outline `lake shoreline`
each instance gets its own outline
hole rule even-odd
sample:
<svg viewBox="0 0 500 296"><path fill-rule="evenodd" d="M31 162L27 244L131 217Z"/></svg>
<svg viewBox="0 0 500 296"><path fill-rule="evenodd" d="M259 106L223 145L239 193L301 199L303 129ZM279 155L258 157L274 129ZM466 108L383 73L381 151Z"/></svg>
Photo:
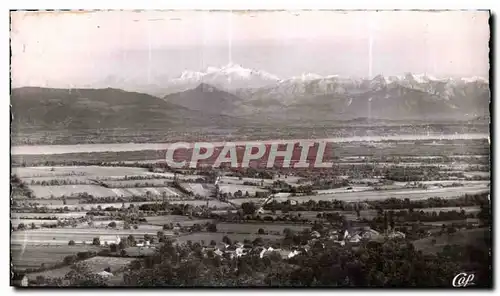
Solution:
<svg viewBox="0 0 500 296"><path fill-rule="evenodd" d="M11 147L11 155L47 155L77 153L110 152L123 152L149 150L165 150L176 141L169 143L119 143L97 144L54 145L24 145ZM221 146L227 143L233 143L236 145L242 145L254 143L262 143L266 144L273 143L314 142L322 142L322 141L334 143L361 142L405 141L430 140L478 140L489 139L489 135L481 133L467 133L463 134L448 134L402 135L376 136L335 137L318 139L288 139L266 140L259 141L253 140L244 141L210 142L217 146Z"/></svg>

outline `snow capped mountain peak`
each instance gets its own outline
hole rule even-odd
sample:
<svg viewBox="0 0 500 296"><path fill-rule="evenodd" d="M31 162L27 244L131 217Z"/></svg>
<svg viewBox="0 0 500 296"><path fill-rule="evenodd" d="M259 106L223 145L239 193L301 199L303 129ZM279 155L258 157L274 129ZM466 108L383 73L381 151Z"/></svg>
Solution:
<svg viewBox="0 0 500 296"><path fill-rule="evenodd" d="M299 76L295 76L291 78L290 79L290 80L301 81L307 81L320 79L324 78L324 77L318 74L312 73L303 73L303 74Z"/></svg>
<svg viewBox="0 0 500 296"><path fill-rule="evenodd" d="M481 82L488 83L488 79L487 79L483 77L478 76L474 76L472 77L465 77L461 78L461 81L468 82L477 82L477 81Z"/></svg>
<svg viewBox="0 0 500 296"><path fill-rule="evenodd" d="M355 78L347 76L329 75L322 75L310 72L284 79L263 70L248 68L233 62L220 66L210 66L200 71L185 70L176 78L169 81L170 93L194 88L201 83L205 83L226 91L241 89L258 89L265 88L261 91L276 97L293 97L297 94L307 96L311 93L326 94L345 94L373 90L393 89L399 86L424 91L447 98L454 94L453 87L479 81L489 83L486 79L480 77L460 78L456 79L448 78L442 79L426 74L416 74L408 72L398 76L387 76L380 74L370 78Z"/></svg>
<svg viewBox="0 0 500 296"><path fill-rule="evenodd" d="M204 73L200 72L192 71L188 71L186 70L182 72L180 77L177 79L199 79L204 76Z"/></svg>
<svg viewBox="0 0 500 296"><path fill-rule="evenodd" d="M218 67L214 66L210 66L201 71L192 71L186 70L182 72L180 76L170 81L175 87L173 88L177 91L192 88L194 84L205 83L219 87L228 89L241 88L255 88L273 84L281 81L278 77L265 71L246 68L239 64L233 63L227 63L229 64Z"/></svg>

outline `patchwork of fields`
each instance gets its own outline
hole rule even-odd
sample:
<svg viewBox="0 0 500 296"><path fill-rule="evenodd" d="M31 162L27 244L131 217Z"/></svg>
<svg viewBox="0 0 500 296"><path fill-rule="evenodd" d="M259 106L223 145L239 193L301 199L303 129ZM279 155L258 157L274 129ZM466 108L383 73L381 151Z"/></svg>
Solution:
<svg viewBox="0 0 500 296"><path fill-rule="evenodd" d="M95 273L100 272L109 267L112 273L125 267L132 262L135 258L128 258L106 257L98 256L81 261L88 266L90 271ZM42 276L48 278L63 278L71 270L71 266L67 266L61 268L34 273L29 274L28 277L30 279L35 280L37 276Z"/></svg>
<svg viewBox="0 0 500 296"><path fill-rule="evenodd" d="M180 185L186 190L191 192L195 195L206 196L204 197L210 196L215 188L216 187L211 184L210 184L190 183L181 183Z"/></svg>
<svg viewBox="0 0 500 296"><path fill-rule="evenodd" d="M459 187L443 188L437 188L425 190L419 189L406 189L390 190L370 191L348 192L329 193L318 195L296 196L290 198L299 202L306 202L309 200L321 201L319 200L339 200L348 202L352 202L370 200L377 200L393 198L409 198L414 200L432 198L432 197L451 198L462 196L466 194L473 194L489 192L489 186L486 184L482 184L478 185L475 185ZM234 204L241 204L247 202L253 202L258 203L260 199L258 198L240 198L231 200ZM285 201L289 198L274 198L278 201Z"/></svg>
<svg viewBox="0 0 500 296"><path fill-rule="evenodd" d="M239 219L218 221L214 219L190 217L183 215L152 216L155 212L148 210L140 213L140 222L134 220L132 229L124 229L126 219L117 215L97 218L90 223L83 219L78 220L78 225L47 229L39 227L43 224L56 224L67 219L86 217L89 210L109 211L131 207L135 215L141 205L164 201L174 204L206 206L216 214L223 216L230 210L237 212L238 205L248 202L255 202L259 208L263 199L253 197L258 192L265 192L279 180L291 186L317 185L323 181L334 181L335 186L322 186L309 195L291 194L292 190L278 193L274 199L279 202L290 200L300 203L309 201L334 200L353 202L380 200L391 198L417 200L438 197L447 199L490 191L489 166L485 160L488 156L483 144L478 142L473 148L451 142L443 144L447 150L432 143L423 147L412 140L404 142L344 143L335 152L347 154L339 158L333 171L320 175L293 175L276 174L273 179L238 177L239 172L229 176L222 175L218 184L221 193L231 193L230 203L214 199L215 185L206 181L205 175L175 174L180 183L174 183L174 172L154 172L145 168L123 166L109 167L92 165L86 166L57 166L15 167L11 169L33 194L33 198L17 197L13 199L23 212L12 212L11 222L15 227L22 223L27 226L27 230L13 231L11 237L12 262L16 269L37 268L43 263L49 265L61 262L66 256L87 250L102 250L89 244L95 237L125 237L131 235L137 240L142 240L146 234L156 237L159 231L181 243L189 241L208 244L212 239L220 243L225 235L234 241L254 240L259 237L266 241L275 241L281 239L286 228L298 232L311 227L313 221L324 221L318 211L289 211L288 215L311 221L293 223L291 219L275 221L247 219L245 223L233 223ZM386 178L381 169L406 168L417 171L422 166L429 167L438 178L425 178L416 185L405 179L391 179L386 183L380 181ZM109 266L114 271L131 262L131 258L96 257L85 261L97 272ZM372 219L378 216L375 208L364 208L358 212L352 211L326 211L321 213L338 212L351 222L360 219ZM197 224L216 223L217 232L198 232L190 233L188 229L163 230L163 226L171 224L184 228ZM414 210L420 212L461 211L476 214L481 210L478 206L468 207L426 208ZM28 275L33 280L37 275L61 277L68 273L70 266ZM419 249L433 250L447 242L443 239L434 246L428 241L422 240L417 243ZM126 254L144 254L155 250L129 247ZM284 218L282 211L267 212L258 214L262 217ZM429 222L425 225L440 228L442 224L450 225L456 221ZM245 196L247 191L251 197L233 198L238 190ZM45 211L54 211L54 213L35 213L35 209ZM68 246L69 240L74 240L77 246ZM459 177L447 178L451 174L464 174ZM116 161L121 161L120 152L116 152ZM398 156L392 159L384 157L393 154ZM340 181L342 188L324 189L338 186ZM257 234L261 228L267 234ZM117 225L111 228L111 221ZM254 177L258 174L245 174ZM33 223L37 229L31 229Z"/></svg>
<svg viewBox="0 0 500 296"><path fill-rule="evenodd" d="M47 266L61 262L65 256L74 255L79 252L88 251L94 251L98 252L102 249L101 247L88 245L89 246L76 246L60 245L42 246L38 246L30 244L19 244L11 243L11 261L14 266L21 269L30 268L39 268L43 263Z"/></svg>
<svg viewBox="0 0 500 296"><path fill-rule="evenodd" d="M103 236L120 236L120 237L132 235L138 239L144 238L144 234L156 235L160 228L156 227L152 230L150 226L138 229L123 230L115 229L91 228L80 229L76 228L35 229L35 230L18 231L11 234L11 244L24 245L68 245L68 240L74 240L77 244L81 244L83 241L92 242L93 238ZM165 231L165 235L173 235L173 232Z"/></svg>

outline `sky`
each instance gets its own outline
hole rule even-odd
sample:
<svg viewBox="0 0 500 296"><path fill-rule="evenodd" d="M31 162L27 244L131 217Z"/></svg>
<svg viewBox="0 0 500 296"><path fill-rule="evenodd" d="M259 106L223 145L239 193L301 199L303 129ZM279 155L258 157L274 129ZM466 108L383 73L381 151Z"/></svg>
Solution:
<svg viewBox="0 0 500 296"><path fill-rule="evenodd" d="M464 11L425 12L421 11L274 11L249 12L211 11L101 11L97 12L11 12L11 73L13 86L44 86L48 87L91 86L115 79L131 81L135 83L158 84L179 76L183 70L201 71L210 66L222 66L229 63L237 63L244 67L267 71L283 79L307 73L362 77L372 77L376 75L400 75L408 72L444 77L489 76L489 39L488 12Z"/></svg>

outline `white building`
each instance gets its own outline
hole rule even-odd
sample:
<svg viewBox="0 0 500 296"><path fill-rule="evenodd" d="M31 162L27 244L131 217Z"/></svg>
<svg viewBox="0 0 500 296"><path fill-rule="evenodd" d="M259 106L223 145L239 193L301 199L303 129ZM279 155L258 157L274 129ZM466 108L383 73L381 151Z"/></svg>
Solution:
<svg viewBox="0 0 500 296"><path fill-rule="evenodd" d="M375 239L380 237L380 233L372 229L368 229L362 234L362 238L367 239Z"/></svg>
<svg viewBox="0 0 500 296"><path fill-rule="evenodd" d="M146 247L144 246L148 247L150 246L150 242L148 241L144 241L146 242L137 243L136 246L139 247Z"/></svg>
<svg viewBox="0 0 500 296"><path fill-rule="evenodd" d="M104 278L108 278L113 276L113 274L109 272L105 271L100 271L102 272L99 272L96 274Z"/></svg>
<svg viewBox="0 0 500 296"><path fill-rule="evenodd" d="M354 243L359 243L361 240L361 236L360 236L357 234L354 235L350 237L349 238L349 242Z"/></svg>
<svg viewBox="0 0 500 296"><path fill-rule="evenodd" d="M397 231L394 231L390 233L389 232L388 237L393 239L397 238L401 238L403 239L405 238L405 234L401 232Z"/></svg>
<svg viewBox="0 0 500 296"><path fill-rule="evenodd" d="M100 240L100 245L102 246L104 245L119 244L121 240L119 236L102 236L98 239Z"/></svg>

